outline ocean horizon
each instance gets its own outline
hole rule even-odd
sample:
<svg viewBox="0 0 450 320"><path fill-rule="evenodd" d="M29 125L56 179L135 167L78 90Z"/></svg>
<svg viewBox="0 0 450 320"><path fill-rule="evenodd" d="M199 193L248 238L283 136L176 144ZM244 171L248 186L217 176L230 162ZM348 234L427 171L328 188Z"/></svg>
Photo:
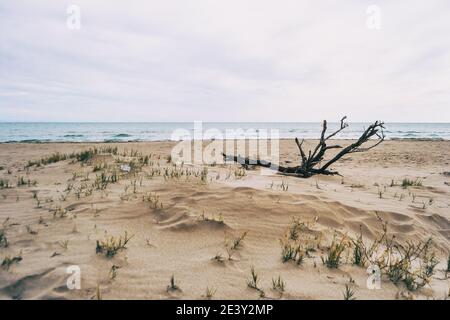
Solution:
<svg viewBox="0 0 450 320"><path fill-rule="evenodd" d="M118 142L145 141L165 141L174 140L172 134L178 129L183 129L188 131L193 138L194 122L0 122L0 142L4 143L23 142ZM270 136L270 130L278 130L280 139L296 138L311 139L319 138L321 131L321 122L202 122L202 128L203 132L210 129L216 129L225 136L226 131L241 129L245 131L252 129L260 132L265 129ZM425 139L450 140L450 123L386 123L386 139ZM349 127L335 137L335 139L356 139L370 123L352 122ZM329 131L338 127L340 123L333 122L329 124Z"/></svg>

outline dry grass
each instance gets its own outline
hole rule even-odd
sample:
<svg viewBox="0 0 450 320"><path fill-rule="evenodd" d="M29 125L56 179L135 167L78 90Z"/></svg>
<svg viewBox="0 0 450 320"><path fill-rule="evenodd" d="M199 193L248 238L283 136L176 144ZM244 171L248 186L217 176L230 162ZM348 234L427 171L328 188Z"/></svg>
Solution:
<svg viewBox="0 0 450 320"><path fill-rule="evenodd" d="M215 294L217 291L217 289L213 287L207 287L206 289L206 293L205 295L207 299L211 299Z"/></svg>
<svg viewBox="0 0 450 320"><path fill-rule="evenodd" d="M56 208L51 210L53 215L53 218L63 218L67 217L67 210L60 207L58 207Z"/></svg>
<svg viewBox="0 0 450 320"><path fill-rule="evenodd" d="M167 285L167 290L168 292L175 291L181 291L181 290L176 280L175 279L174 275L172 275L170 279L170 282L168 286Z"/></svg>
<svg viewBox="0 0 450 320"><path fill-rule="evenodd" d="M158 209L162 210L163 208L163 204L158 194L154 193L151 192L144 195L143 196L143 201L149 204L150 208L155 210Z"/></svg>
<svg viewBox="0 0 450 320"><path fill-rule="evenodd" d="M415 180L413 180L406 178L402 180L402 185L401 183L402 188L406 189L407 188L412 186L415 187L419 187L423 186L423 181L418 178Z"/></svg>
<svg viewBox="0 0 450 320"><path fill-rule="evenodd" d="M354 290L352 290L346 283L345 288L345 290L343 294L344 300L356 300L355 295L354 297L355 293Z"/></svg>
<svg viewBox="0 0 450 320"><path fill-rule="evenodd" d="M420 242L416 244L408 242L404 245L398 244L398 243L388 248L391 253L391 258L385 267L387 275L392 282L396 283L403 282L408 290L413 291L420 289L429 283L435 272L435 268L438 263L435 253L431 250L431 239L424 242Z"/></svg>
<svg viewBox="0 0 450 320"><path fill-rule="evenodd" d="M446 273L450 273L450 253L447 259L447 262Z"/></svg>
<svg viewBox="0 0 450 320"><path fill-rule="evenodd" d="M251 277L248 281L247 279L247 286L258 291L262 291L262 290L259 286L260 279L254 268L254 266L252 266L251 269Z"/></svg>
<svg viewBox="0 0 450 320"><path fill-rule="evenodd" d="M202 221L209 221L216 222L220 224L224 224L224 221L222 213L219 213L217 217L215 215L209 216L211 217L206 216L204 212L203 211L201 216L202 217L200 217Z"/></svg>
<svg viewBox="0 0 450 320"><path fill-rule="evenodd" d="M3 189L12 188L12 186L9 182L9 181L4 179L0 179L0 189Z"/></svg>
<svg viewBox="0 0 450 320"><path fill-rule="evenodd" d="M112 236L105 239L105 240L101 241L97 240L96 249L96 253L99 254L104 254L106 257L111 258L115 256L119 251L126 249L126 246L128 243L133 237L134 236L128 236L128 233L125 231L124 235L117 238Z"/></svg>
<svg viewBox="0 0 450 320"><path fill-rule="evenodd" d="M101 289L99 284L97 284L96 290L96 294L95 298L98 300L102 300L102 296Z"/></svg>
<svg viewBox="0 0 450 320"><path fill-rule="evenodd" d="M280 240L281 248L282 248L281 257L283 263L285 263L291 261L296 261L298 257L302 255L301 250L302 252L300 245L287 241L283 240Z"/></svg>
<svg viewBox="0 0 450 320"><path fill-rule="evenodd" d="M109 277L112 281L113 280L117 277L117 271L120 267L121 266L113 265L112 266L109 272Z"/></svg>
<svg viewBox="0 0 450 320"><path fill-rule="evenodd" d="M305 258L310 256L310 252L312 252L319 248L321 239L322 233L313 229L313 227L316 221L308 223L300 221L300 220L294 217L290 226L285 234L284 238L280 239L281 250L281 258L283 263L290 261L295 261L298 265L302 264Z"/></svg>
<svg viewBox="0 0 450 320"><path fill-rule="evenodd" d="M21 255L21 253L20 253L17 255L12 257L10 256L6 256L3 260L1 264L1 267L5 270L9 270L12 265L15 264L19 263L23 259Z"/></svg>
<svg viewBox="0 0 450 320"><path fill-rule="evenodd" d="M332 269L334 268L338 268L342 262L342 253L343 255L345 249L348 247L347 238L346 236L342 236L340 240L337 239L336 235L335 235L329 248L326 256L325 257L321 257L323 264Z"/></svg>
<svg viewBox="0 0 450 320"><path fill-rule="evenodd" d="M64 241L60 241L59 240L58 245L65 250L69 249L68 248L69 240L62 240Z"/></svg>
<svg viewBox="0 0 450 320"><path fill-rule="evenodd" d="M37 185L37 181L26 178L25 178L22 176L21 175L18 179L17 183L17 187L25 186L32 187L30 186L35 186Z"/></svg>
<svg viewBox="0 0 450 320"><path fill-rule="evenodd" d="M70 159L85 163L92 159L95 155L100 154L108 154L117 155L118 151L116 147L105 146L100 148L90 148L90 149L78 152L74 152L69 154L65 154L57 152L49 156L36 160L28 161L24 168L28 168L34 166L38 167L42 165L46 165Z"/></svg>
<svg viewBox="0 0 450 320"><path fill-rule="evenodd" d="M370 257L372 257L374 252L378 249L379 246L377 242L374 242L371 246L367 246L363 239L362 232L362 230L359 235L354 239L350 239L353 245L353 264L362 267L366 267L369 261Z"/></svg>
<svg viewBox="0 0 450 320"><path fill-rule="evenodd" d="M4 248L8 247L8 242L5 231L4 230L0 230L0 248Z"/></svg>
<svg viewBox="0 0 450 320"><path fill-rule="evenodd" d="M225 260L221 253L217 253L211 260L221 263L223 263Z"/></svg>
<svg viewBox="0 0 450 320"><path fill-rule="evenodd" d="M37 235L38 233L36 230L32 229L32 227L28 225L26 227L28 233L32 235Z"/></svg>
<svg viewBox="0 0 450 320"><path fill-rule="evenodd" d="M429 283L435 272L435 268L438 263L438 260L432 248L432 240L420 241L416 243L409 242L403 243L398 242L396 238L388 235L387 227L387 223L382 220L378 217L382 225L382 234L374 240L372 244L368 246L364 243L361 233L356 239L352 239L353 249L353 263L358 266L365 267L370 264L378 266L383 274L391 281L395 284L403 283L409 291L414 291L420 289ZM338 250L336 245L336 251L341 251Z"/></svg>
<svg viewBox="0 0 450 320"><path fill-rule="evenodd" d="M224 245L226 251L228 256L228 260L232 260L233 258L234 253L242 246L242 244L248 233L249 232L245 231L239 236L230 241L225 238ZM222 263L224 260L220 252L212 259ZM220 215L220 220L213 220L215 221L220 223L223 224L223 220ZM212 221L212 220L208 220L208 221Z"/></svg>
<svg viewBox="0 0 450 320"><path fill-rule="evenodd" d="M239 168L235 168L234 172L234 176L236 180L239 180L245 177L246 175L246 170L244 168L240 167Z"/></svg>
<svg viewBox="0 0 450 320"><path fill-rule="evenodd" d="M97 175L95 180L93 184L92 185L91 189L104 190L107 188L108 184L118 183L119 179L118 172L114 171L109 174L105 172L103 172L99 175Z"/></svg>
<svg viewBox="0 0 450 320"><path fill-rule="evenodd" d="M242 243L248 234L248 231L245 231L239 236L233 240L231 245L230 248L232 250L237 250L242 244Z"/></svg>
<svg viewBox="0 0 450 320"><path fill-rule="evenodd" d="M280 277L282 276L278 276L278 278L273 278L272 281L272 288L273 290L278 292L281 294L283 294L285 291L286 284L284 280Z"/></svg>

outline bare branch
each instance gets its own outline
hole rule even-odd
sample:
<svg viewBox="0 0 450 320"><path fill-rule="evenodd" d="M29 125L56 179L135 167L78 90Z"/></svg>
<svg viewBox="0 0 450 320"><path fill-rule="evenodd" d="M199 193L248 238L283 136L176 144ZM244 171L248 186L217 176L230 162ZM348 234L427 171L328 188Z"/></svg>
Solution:
<svg viewBox="0 0 450 320"><path fill-rule="evenodd" d="M299 138L295 138L295 141L299 149L301 158L302 158L302 164L306 162L307 160L306 156L302 148L303 142L304 144L304 140L303 138L301 144L298 139Z"/></svg>
<svg viewBox="0 0 450 320"><path fill-rule="evenodd" d="M328 140L333 137L340 132L349 126L345 121L347 118L347 116L345 116L341 119L340 124L340 129L339 129L333 133L328 136L325 140Z"/></svg>
<svg viewBox="0 0 450 320"><path fill-rule="evenodd" d="M294 139L300 152L301 162L300 166L291 167L275 166L271 163L260 159L252 160L247 158L223 155L225 159L234 161L246 167L248 164L270 168L276 168L280 174L307 178L315 174L332 175L339 175L339 173L334 171L328 170L330 166L348 154L368 151L378 146L385 140L384 123L380 121L376 121L365 130L357 140L344 148L339 145L335 145L327 146L327 141L345 129L350 125L344 121L348 118L346 116L341 119L339 129L326 136L328 125L326 120L323 121L322 130L320 140L312 152L310 149L307 157L303 147L304 139L300 142L298 138ZM327 161L324 165L318 167L323 161L326 151L332 149L343 149L331 159ZM361 147L366 143L375 137L377 138L377 142L369 147Z"/></svg>

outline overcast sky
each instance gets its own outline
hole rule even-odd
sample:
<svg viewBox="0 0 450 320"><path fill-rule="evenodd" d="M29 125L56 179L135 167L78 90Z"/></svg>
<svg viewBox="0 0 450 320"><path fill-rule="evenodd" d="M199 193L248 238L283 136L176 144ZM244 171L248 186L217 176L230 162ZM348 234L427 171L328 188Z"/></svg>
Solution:
<svg viewBox="0 0 450 320"><path fill-rule="evenodd" d="M155 1L73 0L69 1L41 0L1 0L0 5L0 121L318 121L322 119L336 120L346 113L351 121L370 121L378 119L402 122L450 122L450 0L406 1L381 1L349 0L345 1L261 0L175 0ZM67 6L77 4L81 10L81 30L72 30L67 27ZM368 5L377 5L381 10L381 30L374 30L366 26Z"/></svg>

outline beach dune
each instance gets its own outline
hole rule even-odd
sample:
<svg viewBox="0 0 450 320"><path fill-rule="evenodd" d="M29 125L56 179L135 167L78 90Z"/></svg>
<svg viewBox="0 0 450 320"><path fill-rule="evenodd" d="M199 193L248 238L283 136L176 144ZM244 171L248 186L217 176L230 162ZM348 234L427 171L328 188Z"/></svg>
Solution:
<svg viewBox="0 0 450 320"><path fill-rule="evenodd" d="M342 176L316 176L306 179L261 173L259 169L245 170L238 165L173 165L169 155L176 142L96 143L9 143L0 145L0 264L0 299L243 299L343 299L349 289L357 299L441 299L449 295L449 282L444 271L450 251L450 141L427 141L399 140L386 142L368 152L349 155L333 166ZM438 263L428 285L410 291L404 281L395 282L384 274L381 278L381 289L373 290L367 286L367 266L355 266L353 242L360 234L368 245L383 234L383 223L387 223L388 235L400 243L421 243L432 237L431 249ZM283 261L283 249L298 226L297 243L303 242L301 261ZM280 140L280 158L283 163L298 163L298 150L293 140ZM330 268L325 261L334 240L347 239L337 268ZM251 268L258 277L256 283L252 282ZM305 147L312 146L316 141L307 141ZM124 170L123 164L130 166L130 172ZM96 148L96 153L82 153Z"/></svg>

